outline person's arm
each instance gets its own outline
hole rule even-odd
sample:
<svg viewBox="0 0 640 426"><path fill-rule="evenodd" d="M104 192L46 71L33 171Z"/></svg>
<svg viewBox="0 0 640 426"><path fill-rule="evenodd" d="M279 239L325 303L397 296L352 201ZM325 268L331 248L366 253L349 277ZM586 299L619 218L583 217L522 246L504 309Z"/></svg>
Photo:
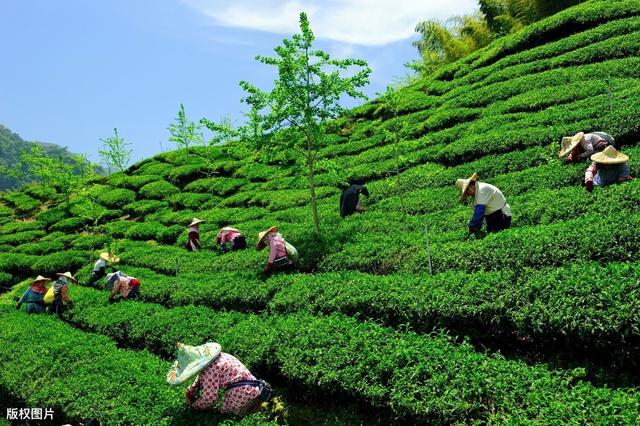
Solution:
<svg viewBox="0 0 640 426"><path fill-rule="evenodd" d="M21 306L24 302L29 292L29 288L27 288L19 300L16 305L16 309L18 309L19 310Z"/></svg>
<svg viewBox="0 0 640 426"><path fill-rule="evenodd" d="M593 192L593 180L596 173L597 175L597 163L593 162L587 169L585 173L585 179L584 181L586 190L589 192Z"/></svg>
<svg viewBox="0 0 640 426"><path fill-rule="evenodd" d="M122 279L118 279L114 285L113 286L111 292L109 296L109 300L113 300L114 297L119 290L120 288Z"/></svg>
<svg viewBox="0 0 640 426"><path fill-rule="evenodd" d="M591 141L585 141L585 145L583 146L584 150L579 156L580 159L583 160L588 158L595 153L595 150Z"/></svg>
<svg viewBox="0 0 640 426"><path fill-rule="evenodd" d="M199 376L195 383L189 387L193 396L190 400L190 406L198 410L205 410L215 404L218 398L219 384L217 380L206 380L207 385L205 386L200 383L200 378ZM203 386L199 398L197 398L197 394L199 386Z"/></svg>
<svg viewBox="0 0 640 426"><path fill-rule="evenodd" d="M71 299L69 298L68 293L68 285L63 285L60 290L62 300L65 302L69 303L73 303Z"/></svg>
<svg viewBox="0 0 640 426"><path fill-rule="evenodd" d="M482 223L486 206L481 204L475 206L473 215L471 220L469 224L469 229L471 233L476 232L480 230L482 226Z"/></svg>
<svg viewBox="0 0 640 426"><path fill-rule="evenodd" d="M275 240L275 238L269 238L269 248L270 252L266 268L264 269L270 269L273 265L273 263L276 257L277 248L277 244Z"/></svg>

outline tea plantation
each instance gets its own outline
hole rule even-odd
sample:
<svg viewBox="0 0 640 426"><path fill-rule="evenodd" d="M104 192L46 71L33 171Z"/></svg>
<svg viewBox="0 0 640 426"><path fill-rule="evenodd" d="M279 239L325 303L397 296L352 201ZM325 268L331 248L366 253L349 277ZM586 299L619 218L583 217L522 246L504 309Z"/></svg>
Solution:
<svg viewBox="0 0 640 426"><path fill-rule="evenodd" d="M63 204L59 195L36 186L0 196L0 353L0 399L12 407L50 407L70 422L96 417L106 424L197 425L206 421L254 424L273 422L265 413L241 419L189 412L183 401L185 387L171 388L164 381L178 341L196 345L212 339L245 363L255 374L273 383L288 404L290 424L640 424L640 261L640 179L588 192L580 185L587 163L568 164L556 156L561 138L579 131L605 130L614 136L629 157L633 176L640 171L640 5L636 0L586 1L494 43L402 90L396 109L382 99L374 99L334 122L319 156L335 165L317 176L322 238L314 238L305 178L287 151L268 161L239 144L164 153L131 166L126 173L96 180L88 190L106 210L96 225ZM470 235L467 226L473 209L461 203L453 182L474 173L503 190L513 210L513 227L497 234ZM71 270L81 281L68 289L75 305L65 313L65 320L16 312L15 303L31 278ZM142 280L140 300L109 304L105 290L85 284L99 252L109 247L121 258L120 269ZM297 247L302 257L297 273L258 278L268 255L254 250L258 232L276 224L285 238ZM339 218L337 177L366 181L371 197L364 200L365 214ZM215 248L215 236L221 226L233 226L245 232L250 249L221 255ZM201 228L202 251L186 252L186 226L194 216L206 221Z"/></svg>

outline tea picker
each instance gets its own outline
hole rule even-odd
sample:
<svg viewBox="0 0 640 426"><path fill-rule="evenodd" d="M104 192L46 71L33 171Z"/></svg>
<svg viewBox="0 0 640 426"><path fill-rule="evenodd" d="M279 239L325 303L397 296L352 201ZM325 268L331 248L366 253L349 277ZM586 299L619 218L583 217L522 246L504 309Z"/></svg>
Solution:
<svg viewBox="0 0 640 426"><path fill-rule="evenodd" d="M628 161L629 157L613 148L612 146L608 146L602 151L591 156L592 163L585 172L584 185L588 193L593 191L594 186L604 186L634 179L630 175L630 171Z"/></svg>
<svg viewBox="0 0 640 426"><path fill-rule="evenodd" d="M342 217L346 217L355 213L362 213L364 210L360 202L360 194L365 195L368 199L369 195L368 188L364 185L354 182L340 194L340 213Z"/></svg>
<svg viewBox="0 0 640 426"><path fill-rule="evenodd" d="M27 314L44 312L45 308L44 297L47 291L45 284L51 281L51 279L39 275L35 280L31 282L19 300L16 305L16 309L20 311L22 304L26 304L26 310Z"/></svg>
<svg viewBox="0 0 640 426"><path fill-rule="evenodd" d="M273 226L268 229L258 234L258 242L256 246L256 250L260 251L268 245L270 252L269 257L266 265L263 274L269 274L275 271L289 271L294 268L294 264L298 259L298 253L295 247L284 240L277 227Z"/></svg>
<svg viewBox="0 0 640 426"><path fill-rule="evenodd" d="M487 224L487 232L497 232L509 228L511 224L511 209L502 192L496 187L490 184L478 181L478 176L475 172L469 179L458 179L455 184L461 195L461 201L463 201L469 196L473 197L474 212L471 220L469 224L469 229L471 233L478 232L482 227L483 220L486 218Z"/></svg>
<svg viewBox="0 0 640 426"><path fill-rule="evenodd" d="M106 270L107 264L113 264L119 262L119 258L114 255L111 255L107 252L101 252L99 258L94 265L91 273L90 284L92 285L100 279L106 276ZM112 270L114 268L111 266Z"/></svg>
<svg viewBox="0 0 640 426"><path fill-rule="evenodd" d="M220 390L224 391L223 403L220 409L221 414L230 413L239 416L243 416L260 409L261 403L270 400L272 391L270 385L263 380L258 380L236 357L221 351L221 347L218 343L210 342L199 346L191 346L181 343L177 343L178 353L177 358L167 374L167 382L172 385L178 385L184 382L194 375L198 374L195 380L186 390L186 403L192 408L198 410L207 410L214 409L218 398L218 394Z"/></svg>
<svg viewBox="0 0 640 426"><path fill-rule="evenodd" d="M73 305L73 301L68 297L68 286L69 282L77 283L77 281L69 271L64 273L57 273L58 278L53 283L51 287L47 291L44 297L44 302L48 305L47 310L49 314L57 314L59 318L62 318L65 308L65 303L68 305Z"/></svg>
<svg viewBox="0 0 640 426"><path fill-rule="evenodd" d="M217 236L217 242L220 246L220 250L225 253L231 250L242 250L246 248L246 238L241 233L238 229L230 227L223 227L219 232Z"/></svg>
<svg viewBox="0 0 640 426"><path fill-rule="evenodd" d="M188 239L184 247L189 251L198 251L200 248L200 234L199 225L204 222L204 221L194 217L192 221L189 225L188 232Z"/></svg>
<svg viewBox="0 0 640 426"><path fill-rule="evenodd" d="M596 132L588 133L580 132L572 137L564 137L561 142L561 148L558 154L561 157L566 157L567 162L578 162L586 160L595 153L603 151L608 146L615 146L615 139L607 133L603 132Z"/></svg>
<svg viewBox="0 0 640 426"><path fill-rule="evenodd" d="M112 302L117 299L115 297L119 295L121 299L133 299L138 297L139 293L140 281L136 278L125 275L121 271L117 271L108 275L107 274L106 284L106 288L110 290L109 301Z"/></svg>

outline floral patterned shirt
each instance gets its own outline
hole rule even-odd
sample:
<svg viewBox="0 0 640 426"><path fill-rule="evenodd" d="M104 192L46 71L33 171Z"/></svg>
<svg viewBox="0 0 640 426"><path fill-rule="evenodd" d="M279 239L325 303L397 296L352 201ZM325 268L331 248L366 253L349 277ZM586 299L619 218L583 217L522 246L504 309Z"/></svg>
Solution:
<svg viewBox="0 0 640 426"><path fill-rule="evenodd" d="M218 398L218 391L228 385L241 380L257 380L251 373L238 359L231 355L223 352L207 367L198 375L194 383L189 387L189 391L197 395L196 400L190 404L194 409L203 410L208 410L214 407ZM245 407L257 398L260 392L256 386L240 386L224 392L223 404L220 410L221 413L232 413L238 415L242 414Z"/></svg>

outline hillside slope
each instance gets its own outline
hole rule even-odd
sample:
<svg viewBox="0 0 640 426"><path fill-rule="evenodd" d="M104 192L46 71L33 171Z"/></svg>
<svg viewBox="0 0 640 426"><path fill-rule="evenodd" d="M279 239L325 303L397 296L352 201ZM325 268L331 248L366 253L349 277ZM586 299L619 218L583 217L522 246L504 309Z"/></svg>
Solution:
<svg viewBox="0 0 640 426"><path fill-rule="evenodd" d="M73 155L67 148L54 144L42 142L31 142L23 140L20 136L1 124L0 125L0 167L13 167L20 159L21 153L26 150L28 151L34 146L39 145L43 150L44 154L51 157L62 158L66 162L70 162ZM21 185L36 180L33 176L26 175L20 178L8 175L3 172L0 176L0 191L8 191L16 189ZM107 173L100 165L95 167L96 172L103 175Z"/></svg>
<svg viewBox="0 0 640 426"><path fill-rule="evenodd" d="M399 112L376 99L335 122L321 156L334 164L318 177L323 239L314 239L306 185L287 152L268 163L238 144L165 153L133 165L124 176L114 175L88 189L107 210L98 227L66 211L53 196L33 188L3 196L0 212L0 284L17 286L0 298L1 348L0 394L31 407L51 402L71 420L97 416L108 424L194 424L205 420L180 410L184 389L167 388L162 377L178 341L194 344L213 339L263 377L276 383L291 404L292 422L337 424L384 423L459 424L637 424L640 420L637 352L640 347L640 180L587 192L580 185L587 163L567 165L557 157L560 138L578 131L604 130L614 135L629 157L633 175L640 169L640 2L635 0L588 1L500 40L401 92ZM108 246L121 257L121 269L143 281L140 300L109 305L105 291L82 285L69 289L76 305L67 312L67 323L16 313L13 303L31 276L71 270L85 283L98 251ZM275 224L302 255L299 272L260 280L257 275L266 261L266 254L252 249L222 255L213 250L218 228L231 225L244 231L251 248L259 231ZM473 236L466 231L471 209L461 204L453 182L474 172L503 190L513 210L513 228L497 234ZM340 219L336 181L349 178L367 180L370 193L365 214ZM206 220L201 229L202 252L185 252L185 228L193 216ZM131 366L128 380L119 368L92 368L88 358L109 366L123 356ZM66 362L65 374L44 367L58 358ZM126 382L114 404L107 398L121 382ZM320 399L331 406L300 408ZM264 423L265 416L252 416L245 423ZM91 382L81 399L76 390Z"/></svg>

